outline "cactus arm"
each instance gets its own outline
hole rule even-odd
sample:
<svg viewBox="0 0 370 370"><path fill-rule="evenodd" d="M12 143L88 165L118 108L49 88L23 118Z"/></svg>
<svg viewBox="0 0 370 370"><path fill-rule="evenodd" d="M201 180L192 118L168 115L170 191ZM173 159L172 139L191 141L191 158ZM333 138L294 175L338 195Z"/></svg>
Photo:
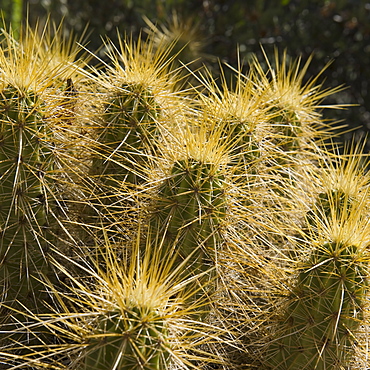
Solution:
<svg viewBox="0 0 370 370"><path fill-rule="evenodd" d="M281 337L271 344L270 354L274 354L269 360L276 369L298 368L303 369L335 369L338 364L344 367L348 366L353 356L351 335L357 331L364 317L363 308L368 286L366 279L366 267L358 263L361 253L355 245L342 245L338 243L328 243L314 250L307 267L303 267L299 273L297 282L285 315L285 321L282 325Z"/></svg>

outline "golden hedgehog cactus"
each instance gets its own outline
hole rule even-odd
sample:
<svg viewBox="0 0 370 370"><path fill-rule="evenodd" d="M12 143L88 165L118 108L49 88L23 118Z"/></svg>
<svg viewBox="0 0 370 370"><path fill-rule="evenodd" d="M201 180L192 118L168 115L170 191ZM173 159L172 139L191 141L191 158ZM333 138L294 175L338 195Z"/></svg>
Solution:
<svg viewBox="0 0 370 370"><path fill-rule="evenodd" d="M6 368L91 370L248 368L275 369L363 369L369 366L366 350L368 345L369 177L360 165L358 151L344 156L327 152L323 144L332 130L321 118L321 99L337 90L323 90L316 77L303 84L309 61L287 64L286 53L265 71L255 58L246 74L239 65L234 71L234 86L229 86L222 74L220 85L208 70L196 77L200 87L181 91L182 71L173 69L175 41L167 49L151 34L146 42L120 38L118 47L106 40L107 60L101 69L87 66L89 57L75 61L80 50L59 35L54 38L47 32L40 38L29 28L18 44L9 32L4 32L5 40L0 47L0 165L1 215L0 268L4 289L0 304L3 315L0 359Z"/></svg>

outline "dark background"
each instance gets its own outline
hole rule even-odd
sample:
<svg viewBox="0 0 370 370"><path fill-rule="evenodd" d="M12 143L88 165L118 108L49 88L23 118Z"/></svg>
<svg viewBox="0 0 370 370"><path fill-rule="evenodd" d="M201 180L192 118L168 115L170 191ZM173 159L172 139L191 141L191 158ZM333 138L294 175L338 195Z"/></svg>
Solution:
<svg viewBox="0 0 370 370"><path fill-rule="evenodd" d="M167 0L30 0L0 0L1 7L7 23L20 4L23 8L22 20L28 18L32 25L39 19L45 20L48 14L57 24L63 17L66 29L79 34L87 27L89 32L88 45L89 50L97 50L101 45L101 35L106 35L114 41L117 37L117 29L121 34L132 33L135 37L143 27L147 27L142 15L148 17L154 24L169 24L174 11L184 20L189 20L193 30L197 29L197 39L201 42L201 52L214 57L203 59L212 68L217 65L216 58L237 67L237 47L241 55L247 61L254 52L262 62L261 44L271 59L276 46L282 52L285 48L289 56L293 59L301 55L303 62L313 53L314 55L307 74L307 78L314 76L321 71L328 62L332 61L320 80L326 88L345 85L347 89L328 98L324 103L356 104L344 110L325 110L324 118L343 121L355 130L340 137L347 141L353 136L358 139L370 131L370 96L368 86L370 79L370 1L358 0L333 1L295 0ZM370 141L367 142L366 153L370 152Z"/></svg>

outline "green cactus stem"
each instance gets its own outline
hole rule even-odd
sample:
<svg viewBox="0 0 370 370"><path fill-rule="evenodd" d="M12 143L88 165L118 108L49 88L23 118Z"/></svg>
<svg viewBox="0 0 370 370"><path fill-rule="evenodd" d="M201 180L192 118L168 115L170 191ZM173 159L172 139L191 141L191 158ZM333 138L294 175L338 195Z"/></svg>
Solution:
<svg viewBox="0 0 370 370"><path fill-rule="evenodd" d="M159 114L159 107L150 89L138 84L128 84L115 89L114 93L110 93L104 109L103 118L103 129L98 139L99 144L98 148L99 154L93 161L92 171L94 175L98 175L100 179L108 186L114 188L119 187L122 182L129 184L139 184L143 182L143 178L138 170L153 147L153 139L157 134L157 129L156 120Z"/></svg>
<svg viewBox="0 0 370 370"><path fill-rule="evenodd" d="M146 307L130 307L124 312L117 310L108 313L99 320L98 329L88 345L85 361L85 370L109 370L113 369L128 370L140 369L145 370L160 370L168 368L166 365L169 354L165 347L167 332L166 326L159 313Z"/></svg>
<svg viewBox="0 0 370 370"><path fill-rule="evenodd" d="M211 295L212 291L207 291L211 285L210 283L215 277L215 264L216 254L221 238L221 227L226 214L226 203L224 178L217 166L191 158L175 161L170 174L160 188L149 223L152 230L158 230L157 234L163 236L162 251L163 258L173 254L172 248L176 248L177 261L172 268L176 268L186 260L188 268L182 270L183 278L204 274L199 279L199 283L202 287L202 291L191 299L197 300L205 294Z"/></svg>
<svg viewBox="0 0 370 370"><path fill-rule="evenodd" d="M30 91L21 90L8 85L0 94L0 234L0 277L3 287L0 307L1 319L4 323L6 330L10 330L6 305L24 312L23 305L34 313L38 313L42 305L42 301L46 299L46 294L37 279L43 274L47 275L49 268L46 258L47 250L46 234L49 226L48 207L50 206L49 191L50 184L46 185L46 174L53 170L53 160L47 122L44 116L44 108L38 96Z"/></svg>
<svg viewBox="0 0 370 370"><path fill-rule="evenodd" d="M103 225L109 233L109 237L121 238L122 230L116 228L117 220L121 221L123 216L130 218L131 210L137 206L121 195L128 191L134 191L145 183L147 174L146 170L148 158L155 150L155 143L158 136L157 120L160 109L150 89L140 84L125 84L118 87L112 85L112 91L105 94L102 117L101 118L102 124L99 130L99 134L96 140L90 173L95 184L92 188L90 197L92 201L82 210L86 225L98 226L94 239L104 239L99 228Z"/></svg>
<svg viewBox="0 0 370 370"><path fill-rule="evenodd" d="M269 112L273 114L271 119L272 127L273 131L279 136L274 139L277 145L281 148L283 152L290 152L298 151L300 148L299 136L302 132L301 123L297 115L294 111L285 109L271 108Z"/></svg>
<svg viewBox="0 0 370 370"><path fill-rule="evenodd" d="M347 368L353 359L354 353L353 346L354 338L364 318L364 306L368 289L367 269L363 261L362 253L357 246L331 242L314 249L308 262L299 270L297 281L293 290L279 329L279 337L271 343L267 353L267 362L272 369L313 369L317 370Z"/></svg>
<svg viewBox="0 0 370 370"><path fill-rule="evenodd" d="M203 252L195 253L194 257L201 273L205 268L203 258L216 250L219 237L219 229L226 213L226 208L224 190L225 186L223 177L212 164L203 163L194 159L176 161L173 165L170 176L165 181L160 188L158 198L155 204L155 209L151 218L152 225L161 226L160 231L169 245L173 245L175 239L178 244L178 253L180 258L184 259L191 255L201 244Z"/></svg>
<svg viewBox="0 0 370 370"><path fill-rule="evenodd" d="M231 159L231 165L235 167L234 175L245 175L246 171L248 172L255 173L254 166L261 156L261 151L258 143L255 137L253 130L247 122L242 122L235 117L235 119L232 118L227 125L227 131L225 136L228 138L232 137L235 142L231 150L229 155Z"/></svg>

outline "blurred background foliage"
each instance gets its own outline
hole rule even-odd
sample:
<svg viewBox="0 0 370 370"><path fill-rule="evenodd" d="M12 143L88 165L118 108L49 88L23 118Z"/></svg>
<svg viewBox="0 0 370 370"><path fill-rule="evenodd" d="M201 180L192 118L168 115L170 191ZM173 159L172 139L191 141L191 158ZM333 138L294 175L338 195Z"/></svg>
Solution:
<svg viewBox="0 0 370 370"><path fill-rule="evenodd" d="M324 117L333 120L343 120L353 131L341 137L347 141L354 135L357 139L370 131L370 94L369 90L370 74L370 2L363 0L341 0L329 1L305 0L110 0L22 0L0 0L1 8L6 23L11 21L15 25L28 17L32 26L38 21L43 22L49 17L57 23L63 18L66 31L81 35L87 26L88 33L86 45L91 51L97 50L102 46L101 35L106 35L115 42L117 38L117 29L120 34L131 33L136 37L143 28L148 29L148 22L145 17L164 32L171 30L170 25L174 17L178 22L183 22L196 43L198 55L204 58L202 62L217 73L217 59L234 66L238 65L238 51L243 60L247 61L256 53L263 62L261 44L271 61L276 47L282 52L285 48L292 59L301 56L304 63L313 52L313 58L306 77L315 76L330 62L322 77L325 89L343 84L346 89L328 98L324 103L356 104L344 110L325 110ZM370 141L367 142L366 152L370 151ZM101 49L99 53L102 58L105 51Z"/></svg>

